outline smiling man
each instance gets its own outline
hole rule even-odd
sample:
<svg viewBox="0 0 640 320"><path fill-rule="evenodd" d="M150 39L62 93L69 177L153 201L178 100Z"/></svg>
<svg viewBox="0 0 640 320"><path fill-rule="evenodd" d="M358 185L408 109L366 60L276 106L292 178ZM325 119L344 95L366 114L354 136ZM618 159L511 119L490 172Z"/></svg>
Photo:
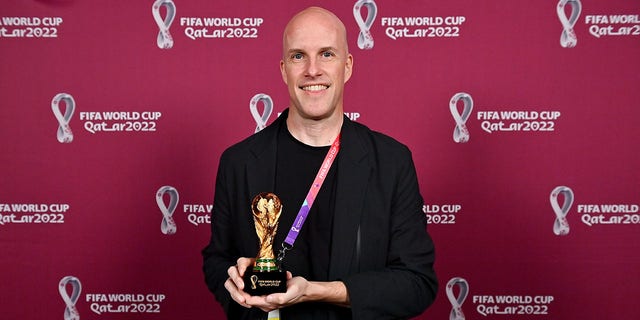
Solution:
<svg viewBox="0 0 640 320"><path fill-rule="evenodd" d="M352 73L354 60L348 50L345 26L332 12L313 6L295 15L285 28L283 39L283 57L279 67L290 95L290 106L270 126L229 148L222 154L217 175L211 226L212 232L210 243L203 250L205 281L231 319L403 319L419 315L433 302L438 287L434 269L434 245L427 232L415 167L409 149L394 139L351 121L343 113L343 90ZM258 246L250 205L253 197L262 192L272 192L280 198L283 207L273 248L288 247L280 266L287 272L287 292L253 297L245 291L243 276L254 264Z"/></svg>
<svg viewBox="0 0 640 320"><path fill-rule="evenodd" d="M350 79L353 63L353 58L348 50L345 27L339 19L331 13L319 8L310 8L295 16L286 27L283 38L283 56L280 66L283 79L288 87L290 99L290 109L287 124L292 135L302 142L314 146L330 145L339 132L343 121L343 98L344 84Z"/></svg>

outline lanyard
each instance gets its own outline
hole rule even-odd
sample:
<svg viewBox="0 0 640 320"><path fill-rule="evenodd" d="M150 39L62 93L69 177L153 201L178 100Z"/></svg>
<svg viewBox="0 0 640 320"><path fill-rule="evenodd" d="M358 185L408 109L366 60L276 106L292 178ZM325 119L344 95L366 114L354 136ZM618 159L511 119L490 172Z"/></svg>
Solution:
<svg viewBox="0 0 640 320"><path fill-rule="evenodd" d="M334 141L326 155L320 168L294 221L294 222L287 235L278 254L277 261L278 265L280 265L285 257L286 251L292 249L295 241L304 223L322 185L337 155L340 148L340 133Z"/></svg>

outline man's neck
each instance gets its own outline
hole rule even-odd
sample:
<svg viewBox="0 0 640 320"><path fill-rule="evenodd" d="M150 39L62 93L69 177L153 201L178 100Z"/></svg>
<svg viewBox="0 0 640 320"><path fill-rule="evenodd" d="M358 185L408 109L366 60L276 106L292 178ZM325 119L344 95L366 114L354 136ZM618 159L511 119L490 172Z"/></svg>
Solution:
<svg viewBox="0 0 640 320"><path fill-rule="evenodd" d="M331 145L340 132L343 121L342 113L340 113L329 118L318 120L301 118L290 114L287 120L287 127L292 136L302 143L312 146L327 146Z"/></svg>

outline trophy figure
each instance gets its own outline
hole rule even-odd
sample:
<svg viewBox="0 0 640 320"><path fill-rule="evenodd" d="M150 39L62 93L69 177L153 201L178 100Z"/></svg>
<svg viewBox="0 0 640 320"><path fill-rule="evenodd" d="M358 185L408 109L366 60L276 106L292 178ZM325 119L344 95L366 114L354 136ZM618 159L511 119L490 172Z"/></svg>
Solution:
<svg viewBox="0 0 640 320"><path fill-rule="evenodd" d="M278 220L282 211L282 206L280 200L275 194L264 192L256 196L253 200L251 206L256 232L259 239L260 246L258 254L253 268L245 271L244 278L245 286L244 290L251 295L264 295L277 292L286 292L286 275L285 271L281 270L277 264L273 250L273 245L278 225Z"/></svg>

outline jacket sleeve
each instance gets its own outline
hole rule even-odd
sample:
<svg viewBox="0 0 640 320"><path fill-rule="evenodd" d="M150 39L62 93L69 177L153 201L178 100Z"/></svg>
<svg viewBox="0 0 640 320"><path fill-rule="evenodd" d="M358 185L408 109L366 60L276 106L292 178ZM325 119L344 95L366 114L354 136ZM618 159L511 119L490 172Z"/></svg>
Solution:
<svg viewBox="0 0 640 320"><path fill-rule="evenodd" d="M381 174L385 176L381 185L391 185L382 189L389 194L389 205L383 208L367 207L366 211L389 211L375 214L384 218L376 220L375 224L367 224L369 212L363 213L362 230L362 255L359 272L342 279L347 287L354 319L402 319L419 315L435 300L438 284L433 266L435 257L434 245L426 229L426 217L422 210L423 200L419 190L415 168L409 149L404 146L402 152L395 153L390 161L393 165L380 164ZM376 245L366 245L370 242Z"/></svg>
<svg viewBox="0 0 640 320"><path fill-rule="evenodd" d="M211 214L211 236L209 244L202 250L203 262L203 269L206 285L223 307L227 314L229 311L229 306L232 300L228 292L224 287L224 283L228 277L227 270L237 259L233 252L233 248L231 245L231 215L232 209L229 204L231 200L225 174L226 170L226 163L224 155L221 158L217 174L215 186L214 205Z"/></svg>

